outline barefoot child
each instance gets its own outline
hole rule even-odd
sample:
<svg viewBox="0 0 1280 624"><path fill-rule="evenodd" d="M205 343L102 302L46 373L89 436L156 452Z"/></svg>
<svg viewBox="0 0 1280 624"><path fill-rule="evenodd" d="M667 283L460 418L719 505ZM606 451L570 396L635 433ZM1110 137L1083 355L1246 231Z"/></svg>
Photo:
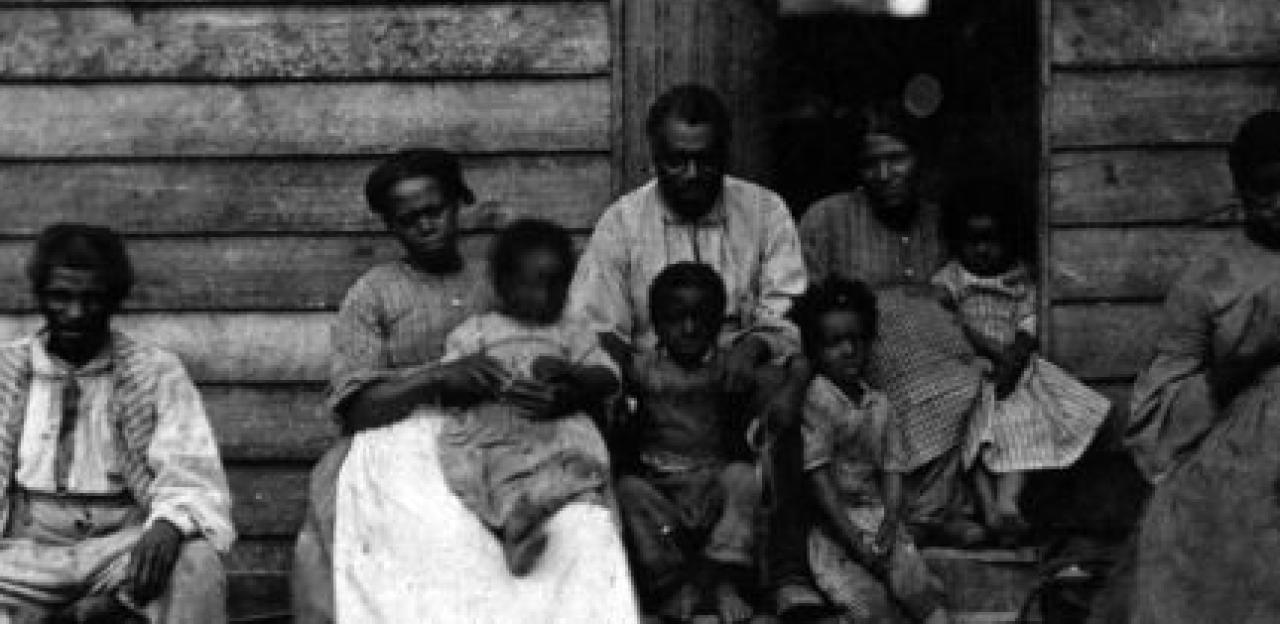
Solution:
<svg viewBox="0 0 1280 624"><path fill-rule="evenodd" d="M976 484L987 527L1005 539L1014 539L1027 528L1017 503L1027 471L1068 467L1084 452L1111 407L1108 400L1035 354L1037 342L1036 287L1027 266L1019 259L1022 238L1018 233L1016 190L997 181L982 181L960 186L947 204L943 228L954 257L931 280L945 291L946 304L955 310L965 332L979 354L991 362L982 401L975 413L963 456L967 467L977 460Z"/></svg>
<svg viewBox="0 0 1280 624"><path fill-rule="evenodd" d="M754 523L761 496L760 482L745 442L750 415L745 408L750 398L725 392L725 353L715 346L726 307L726 289L720 276L707 265L683 261L665 268L651 283L649 301L659 343L655 351L630 355L618 349L629 394L638 399L639 413L632 425L635 458L632 473L618 480L618 497L630 544L633 567L647 612L660 614L670 621L688 622L708 598L724 624L748 620L753 612L741 591L753 568ZM756 375L775 375L770 391L784 391L783 368L762 366Z"/></svg>
<svg viewBox="0 0 1280 624"><path fill-rule="evenodd" d="M499 309L464 320L447 338L445 361L480 353L502 363L509 377L501 398L452 414L441 433L441 464L448 484L477 516L500 537L511 572L522 575L532 569L545 545L542 522L570 502L583 501L604 504L609 474L608 456L603 440L591 418L584 411L618 389L612 361L589 332L562 318L566 290L575 268L572 240L563 228L544 221L522 219L498 234L490 255L490 274Z"/></svg>
<svg viewBox="0 0 1280 624"><path fill-rule="evenodd" d="M863 375L877 324L876 298L864 284L832 275L801 298L794 313L800 324L806 352L818 372L810 384L804 406L802 423L805 469L820 509L818 525L810 535L810 560L817 584L843 612L841 622L897 622L904 613L909 621L940 624L952 621L944 606L941 583L930 572L902 522L902 475L894 464L903 442L901 432L895 429L890 402L885 394L866 385Z"/></svg>

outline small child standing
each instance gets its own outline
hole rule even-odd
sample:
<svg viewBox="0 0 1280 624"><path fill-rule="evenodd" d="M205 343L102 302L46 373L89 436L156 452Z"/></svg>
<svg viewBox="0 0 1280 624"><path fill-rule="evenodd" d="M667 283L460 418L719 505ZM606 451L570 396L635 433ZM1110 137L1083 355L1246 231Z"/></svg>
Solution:
<svg viewBox="0 0 1280 624"><path fill-rule="evenodd" d="M932 624L951 623L940 581L931 572L901 521L902 475L894 457L901 457L902 433L895 425L888 396L868 386L862 377L877 325L876 297L864 284L833 275L808 291L799 301L794 313L800 325L807 356L813 361L818 373L809 385L803 411L804 467L820 510L820 521L811 533L809 544L810 560L817 584L841 611L841 622L897 622L905 614L910 621Z"/></svg>
<svg viewBox="0 0 1280 624"><path fill-rule="evenodd" d="M969 183L958 188L946 205L943 228L953 257L931 280L944 291L947 305L953 309L976 351L991 362L979 407L975 411L964 453L966 467L977 463L976 488L988 528L1008 540L1014 540L1028 528L1017 503L1028 471L1068 467L1084 453L1110 409L1110 401L1037 355L1037 292L1029 270L1022 260L1022 242L1030 237L1019 236L1017 190L1008 185L989 180Z"/></svg>
<svg viewBox="0 0 1280 624"><path fill-rule="evenodd" d="M650 312L660 342L656 351L631 354L618 347L628 394L638 400L639 413L626 429L633 434L631 473L619 479L617 491L636 579L647 611L677 622L689 622L708 597L721 621L726 624L748 620L754 612L741 591L754 566L755 523L761 499L761 484L746 441L751 415L746 408L752 399L725 391L725 355L716 345L727 303L724 283L715 270L704 264L681 262L666 267L650 286ZM785 369L765 365L757 370L757 387L769 376L771 391L786 391Z"/></svg>
<svg viewBox="0 0 1280 624"><path fill-rule="evenodd" d="M594 407L619 387L614 364L589 331L561 317L575 261L572 239L564 229L548 222L530 219L518 221L499 233L490 253L490 276L499 305L497 310L467 318L446 339L445 361L481 352L501 363L510 376L499 398L453 413L440 433L441 464L447 482L469 508L501 538L509 569L516 574L528 573L545 547L543 521L571 502L605 504L609 477L609 459L603 438L592 419L582 410Z"/></svg>

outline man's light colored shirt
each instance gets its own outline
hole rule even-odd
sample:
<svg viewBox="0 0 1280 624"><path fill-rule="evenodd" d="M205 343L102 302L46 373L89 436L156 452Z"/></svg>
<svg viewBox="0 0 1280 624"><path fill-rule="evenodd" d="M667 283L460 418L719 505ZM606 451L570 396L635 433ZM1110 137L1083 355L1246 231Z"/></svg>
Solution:
<svg viewBox="0 0 1280 624"><path fill-rule="evenodd" d="M595 330L611 332L640 349L653 349L657 341L649 312L648 290L654 278L665 266L682 261L702 262L714 268L725 281L728 297L723 342L731 342L748 333L766 340L774 356L796 353L799 348L798 330L785 318L794 298L804 293L807 283L798 235L786 205L778 195L753 183L726 176L722 194L710 213L691 223L669 210L654 180L619 199L603 213L581 258L570 294L569 312L585 319Z"/></svg>

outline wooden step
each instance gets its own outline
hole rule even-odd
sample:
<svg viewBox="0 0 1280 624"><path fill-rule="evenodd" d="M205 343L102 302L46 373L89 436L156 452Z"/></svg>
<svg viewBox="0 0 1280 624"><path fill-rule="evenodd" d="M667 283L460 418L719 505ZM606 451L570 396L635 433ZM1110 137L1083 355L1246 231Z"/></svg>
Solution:
<svg viewBox="0 0 1280 624"><path fill-rule="evenodd" d="M941 578L947 589L956 624L1013 624L1038 584L1039 553L1035 548L975 550L936 548L925 548L923 553L931 569ZM1033 608L1029 622L1039 622L1039 612Z"/></svg>

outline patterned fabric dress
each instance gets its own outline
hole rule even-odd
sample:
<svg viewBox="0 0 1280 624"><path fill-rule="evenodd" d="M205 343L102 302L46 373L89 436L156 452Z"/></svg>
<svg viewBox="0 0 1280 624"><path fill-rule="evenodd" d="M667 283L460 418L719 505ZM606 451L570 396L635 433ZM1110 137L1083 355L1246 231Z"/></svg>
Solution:
<svg viewBox="0 0 1280 624"><path fill-rule="evenodd" d="M1135 385L1127 438L1139 467L1156 486L1138 531L1132 624L1199 624L1210 622L1257 624L1280 622L1280 503L1280 365L1280 272L1280 252L1260 247L1241 235L1190 265L1169 294L1154 358ZM1211 375L1238 367L1254 374L1250 383L1222 404L1214 397Z"/></svg>
<svg viewBox="0 0 1280 624"><path fill-rule="evenodd" d="M1110 401L1043 358L1033 356L1014 390L1003 399L996 399L992 383L984 383L980 408L976 409L965 445L964 458L967 465L980 458L985 466L996 473L1066 467L1074 463L1088 447L1110 408ZM968 329L1001 348L1011 346L1019 332L1035 336L1037 331L1035 286L1026 268L1021 264L1000 275L982 278L969 272L953 260L934 276L933 283L945 289L957 308L961 321Z"/></svg>

